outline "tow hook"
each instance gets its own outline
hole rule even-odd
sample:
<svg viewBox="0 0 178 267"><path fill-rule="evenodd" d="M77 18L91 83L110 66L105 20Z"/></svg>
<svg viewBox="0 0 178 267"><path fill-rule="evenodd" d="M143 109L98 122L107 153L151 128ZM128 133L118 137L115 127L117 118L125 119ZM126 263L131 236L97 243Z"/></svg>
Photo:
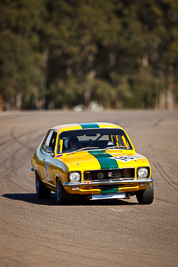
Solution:
<svg viewBox="0 0 178 267"><path fill-rule="evenodd" d="M125 198L128 199L130 199L130 194L128 193L127 192Z"/></svg>

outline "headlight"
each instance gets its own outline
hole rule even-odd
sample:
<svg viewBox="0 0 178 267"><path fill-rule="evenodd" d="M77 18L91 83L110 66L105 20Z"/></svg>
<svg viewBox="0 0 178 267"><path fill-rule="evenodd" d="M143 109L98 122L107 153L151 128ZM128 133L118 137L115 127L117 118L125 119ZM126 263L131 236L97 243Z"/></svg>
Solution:
<svg viewBox="0 0 178 267"><path fill-rule="evenodd" d="M149 168L139 168L138 171L138 178L148 178L149 176Z"/></svg>
<svg viewBox="0 0 178 267"><path fill-rule="evenodd" d="M81 178L80 172L69 172L69 182L79 182L80 180L80 176Z"/></svg>

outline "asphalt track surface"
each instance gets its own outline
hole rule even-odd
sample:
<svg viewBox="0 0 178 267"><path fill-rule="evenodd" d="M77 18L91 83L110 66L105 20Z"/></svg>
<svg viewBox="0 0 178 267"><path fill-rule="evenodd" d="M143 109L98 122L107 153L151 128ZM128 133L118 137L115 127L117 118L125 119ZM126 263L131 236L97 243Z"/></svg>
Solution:
<svg viewBox="0 0 178 267"><path fill-rule="evenodd" d="M45 111L35 112L9 112L0 114L0 266L109 266L178 266L178 111L121 111L90 112ZM139 205L135 197L128 200L117 200L91 201L87 204L77 201L60 206L56 205L55 193L50 200L37 200L35 192L34 174L30 170L30 162L34 152L49 127L59 124L77 122L94 122L92 121L112 122L123 126L128 133L138 152L147 156L152 167L152 173L155 180L155 199L151 205Z"/></svg>

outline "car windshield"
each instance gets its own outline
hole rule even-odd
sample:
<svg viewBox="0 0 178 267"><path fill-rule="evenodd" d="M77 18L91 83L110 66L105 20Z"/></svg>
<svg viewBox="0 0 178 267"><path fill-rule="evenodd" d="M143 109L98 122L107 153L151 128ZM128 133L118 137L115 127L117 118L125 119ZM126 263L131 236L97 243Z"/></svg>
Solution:
<svg viewBox="0 0 178 267"><path fill-rule="evenodd" d="M96 149L100 150L113 149L122 149L131 150L133 149L125 133L122 129L109 129L111 128L105 129L100 129L87 129L79 130L65 131L60 134L58 148L58 153L64 153L76 151L94 150Z"/></svg>

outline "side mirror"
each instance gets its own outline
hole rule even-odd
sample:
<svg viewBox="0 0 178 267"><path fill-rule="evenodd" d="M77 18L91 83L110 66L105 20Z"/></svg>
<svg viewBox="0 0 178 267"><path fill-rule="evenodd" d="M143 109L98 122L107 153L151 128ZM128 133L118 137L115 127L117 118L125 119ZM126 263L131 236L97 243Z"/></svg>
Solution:
<svg viewBox="0 0 178 267"><path fill-rule="evenodd" d="M50 156L54 157L55 153L53 152L51 147L49 147L45 150L50 154Z"/></svg>
<svg viewBox="0 0 178 267"><path fill-rule="evenodd" d="M52 151L51 147L47 147L46 151L49 153L53 152Z"/></svg>

